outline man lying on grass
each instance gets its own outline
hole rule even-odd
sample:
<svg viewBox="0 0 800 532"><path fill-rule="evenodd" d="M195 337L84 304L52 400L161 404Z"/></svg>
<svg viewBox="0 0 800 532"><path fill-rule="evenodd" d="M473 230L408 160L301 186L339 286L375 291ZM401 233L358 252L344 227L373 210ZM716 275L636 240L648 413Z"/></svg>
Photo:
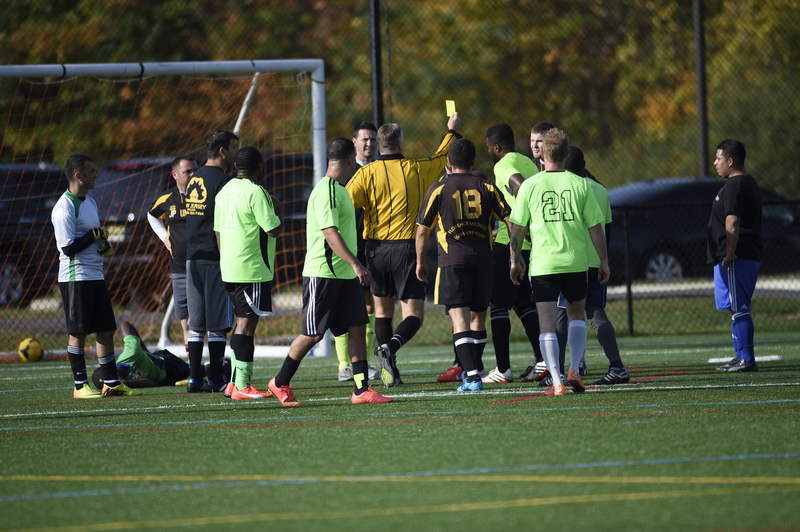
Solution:
<svg viewBox="0 0 800 532"><path fill-rule="evenodd" d="M119 378L128 386L132 388L141 388L161 386L186 385L190 373L189 364L166 349L159 350L153 353L149 352L137 330L130 322L124 321L119 325L124 337L124 350L116 359L116 367ZM102 389L103 381L98 367L92 375L93 382L98 389ZM230 365L224 368L228 378L230 374ZM210 368L206 367L207 374Z"/></svg>

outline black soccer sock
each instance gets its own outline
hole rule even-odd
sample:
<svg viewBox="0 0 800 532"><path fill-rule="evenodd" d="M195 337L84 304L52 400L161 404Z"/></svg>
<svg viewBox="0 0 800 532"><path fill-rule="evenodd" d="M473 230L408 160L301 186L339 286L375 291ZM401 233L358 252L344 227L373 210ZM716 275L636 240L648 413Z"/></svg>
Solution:
<svg viewBox="0 0 800 532"><path fill-rule="evenodd" d="M190 379L198 382L202 381L205 374L205 369L202 363L202 359L205 335L202 332L190 331L187 346L187 351L189 360L190 372Z"/></svg>
<svg viewBox="0 0 800 532"><path fill-rule="evenodd" d="M558 307L558 316L556 326L556 333L559 349L558 358L559 356L559 370L561 374L564 374L566 350L567 346L568 326L568 318L566 309Z"/></svg>
<svg viewBox="0 0 800 532"><path fill-rule="evenodd" d="M100 365L102 380L103 378L104 385L111 387L119 386L120 382L116 367L116 363L113 350L111 354L104 357L98 357L98 361Z"/></svg>
<svg viewBox="0 0 800 532"><path fill-rule="evenodd" d="M275 385L279 387L289 385L292 379L299 367L301 361L296 361L288 356L285 359L279 372L275 377Z"/></svg>
<svg viewBox="0 0 800 532"><path fill-rule="evenodd" d="M543 358L539 341L540 328L538 315L535 306L532 305L514 309L523 325L527 337L533 349L536 362L542 362Z"/></svg>
<svg viewBox="0 0 800 532"><path fill-rule="evenodd" d="M486 346L487 334L486 329L481 331L472 331L472 335L474 342L474 349L477 369L482 370L484 369L484 365L482 361L482 357Z"/></svg>
<svg viewBox="0 0 800 532"><path fill-rule="evenodd" d="M375 333L376 341L378 346L386 344L390 341L393 332L392 323L392 318L381 318L375 317Z"/></svg>
<svg viewBox="0 0 800 532"><path fill-rule="evenodd" d="M475 356L475 345L472 336L472 331L465 331L467 332L455 333L453 336L453 342L457 356L461 366L466 373L473 372L477 372Z"/></svg>
<svg viewBox="0 0 800 532"><path fill-rule="evenodd" d="M493 343L498 371L505 372L510 366L510 341L511 323L507 309L499 308L492 308L490 315L490 324L492 333Z"/></svg>
<svg viewBox="0 0 800 532"><path fill-rule="evenodd" d="M223 362L227 341L226 335L214 332L210 332L208 342L210 370L209 382L218 385L224 383L223 370Z"/></svg>
<svg viewBox="0 0 800 532"><path fill-rule="evenodd" d="M69 360L73 374L75 390L79 390L88 383L87 371L85 361L85 354L84 347L74 346L68 346L67 351Z"/></svg>
<svg viewBox="0 0 800 532"><path fill-rule="evenodd" d="M396 354L399 349L406 343L412 339L421 326L421 320L415 316L407 316L398 326L394 334L388 343L389 348L392 354Z"/></svg>
<svg viewBox="0 0 800 532"><path fill-rule="evenodd" d="M617 343L615 329L602 308L593 307L586 309L587 317L595 331L599 342L609 362L610 367L619 368L624 368L624 364L622 363Z"/></svg>
<svg viewBox="0 0 800 532"><path fill-rule="evenodd" d="M354 385L356 396L368 390L369 386L368 377L368 364L366 360L365 360L352 363Z"/></svg>

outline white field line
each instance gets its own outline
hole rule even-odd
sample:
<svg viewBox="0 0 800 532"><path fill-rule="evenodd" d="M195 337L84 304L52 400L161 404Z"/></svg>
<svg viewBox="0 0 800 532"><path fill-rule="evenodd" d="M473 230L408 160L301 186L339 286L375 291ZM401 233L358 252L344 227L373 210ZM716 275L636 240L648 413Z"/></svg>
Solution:
<svg viewBox="0 0 800 532"><path fill-rule="evenodd" d="M240 402L227 400L213 403L196 403L174 404L146 407L130 407L77 410L73 409L69 410L6 414L0 415L0 419L9 419L40 416L132 412L147 412L173 409L178 408L203 408L229 406L233 409L244 407ZM630 384L602 387L588 388L585 393L634 392L672 390L721 389L734 388L760 388L773 387L800 386L800 382L792 383L758 383L693 385L683 386L649 386L637 384ZM516 395L522 397L544 394L544 389L538 387L534 389L523 389L485 390L481 392L462 393L453 391L436 391L416 392L400 394L382 394L397 400L418 398L445 397L483 398L489 399L493 396L507 396ZM308 399L299 398L305 403L338 401L346 404L350 394L343 394L338 396ZM268 405L279 406L275 399L268 398L248 403L246 406L253 406ZM295 408L286 408L285 412L294 412L303 411ZM385 414L403 414L400 412L387 412ZM558 397L551 400L558 401Z"/></svg>
<svg viewBox="0 0 800 532"><path fill-rule="evenodd" d="M778 355L770 355L766 356L756 356L754 361L759 362L778 361L782 360L782 356ZM712 364L728 362L732 357L730 358L712 358L708 359L708 363Z"/></svg>

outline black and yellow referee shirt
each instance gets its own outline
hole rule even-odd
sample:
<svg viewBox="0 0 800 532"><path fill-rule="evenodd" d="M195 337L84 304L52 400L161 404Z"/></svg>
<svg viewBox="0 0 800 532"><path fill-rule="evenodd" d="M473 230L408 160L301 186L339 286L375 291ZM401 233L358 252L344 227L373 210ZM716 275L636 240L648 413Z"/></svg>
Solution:
<svg viewBox="0 0 800 532"><path fill-rule="evenodd" d="M360 168L346 186L355 207L364 209L364 238L370 240L415 240L416 226L415 220L427 190L438 178L444 168L451 143L460 136L452 129L444 137L435 154L431 157L419 159L405 159L402 154L381 155L372 163Z"/></svg>

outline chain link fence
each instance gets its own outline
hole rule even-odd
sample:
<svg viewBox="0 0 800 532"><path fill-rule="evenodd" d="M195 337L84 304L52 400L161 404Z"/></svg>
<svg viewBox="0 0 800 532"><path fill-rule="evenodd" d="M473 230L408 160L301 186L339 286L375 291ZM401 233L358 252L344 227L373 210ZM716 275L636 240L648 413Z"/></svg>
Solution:
<svg viewBox="0 0 800 532"><path fill-rule="evenodd" d="M555 2L521 2L517 0L465 0L461 2L382 1L379 8L382 54L385 121L399 123L404 130L406 157L432 155L446 127L445 100L454 100L464 124L461 132L481 147L487 127L502 121L514 127L518 151L530 155L528 133L535 122L556 122L585 153L588 169L613 192L614 187L641 180L697 175L697 115L692 7L690 3L586 0ZM0 25L4 64L21 64L323 58L326 64L327 129L329 138L350 135L353 125L372 116L368 2L364 1L269 0L219 4L210 0L178 0L146 8L122 2L64 4L35 0L10 0ZM776 214L768 236L762 280L753 303L758 330L799 330L798 203L788 198L800 198L800 175L794 158L800 147L800 98L796 97L800 79L800 5L790 0L705 1L705 33L710 155L722 138L740 138L748 148L747 168L763 187L775 192L765 210ZM631 247L612 263L616 283L610 289L608 313L620 334L657 334L730 330L727 315L714 312L702 239L711 205L689 207L667 199L658 204L615 209L611 248L629 239L632 247L639 231L650 231L653 246L636 251ZM0 163L64 164L46 124L38 124L41 134L25 145L14 142L14 132L32 119L25 114L8 120L0 153ZM0 306L0 351L13 351L20 339L36 334L46 320L58 321L59 311ZM447 342L450 332L432 321L423 326L414 343ZM83 117L80 123L96 132L98 145L108 146L104 127L114 116ZM207 109L214 126L231 128L237 117ZM480 150L476 168L492 177L490 158ZM0 115L8 116L11 94L0 95ZM135 123L128 132L133 143L142 141ZM513 335L521 341L525 336L515 322ZM681 242L666 245L667 238L685 236ZM0 270L0 291L9 278ZM123 151L108 154L123 159ZM8 181L3 173L0 188Z"/></svg>

